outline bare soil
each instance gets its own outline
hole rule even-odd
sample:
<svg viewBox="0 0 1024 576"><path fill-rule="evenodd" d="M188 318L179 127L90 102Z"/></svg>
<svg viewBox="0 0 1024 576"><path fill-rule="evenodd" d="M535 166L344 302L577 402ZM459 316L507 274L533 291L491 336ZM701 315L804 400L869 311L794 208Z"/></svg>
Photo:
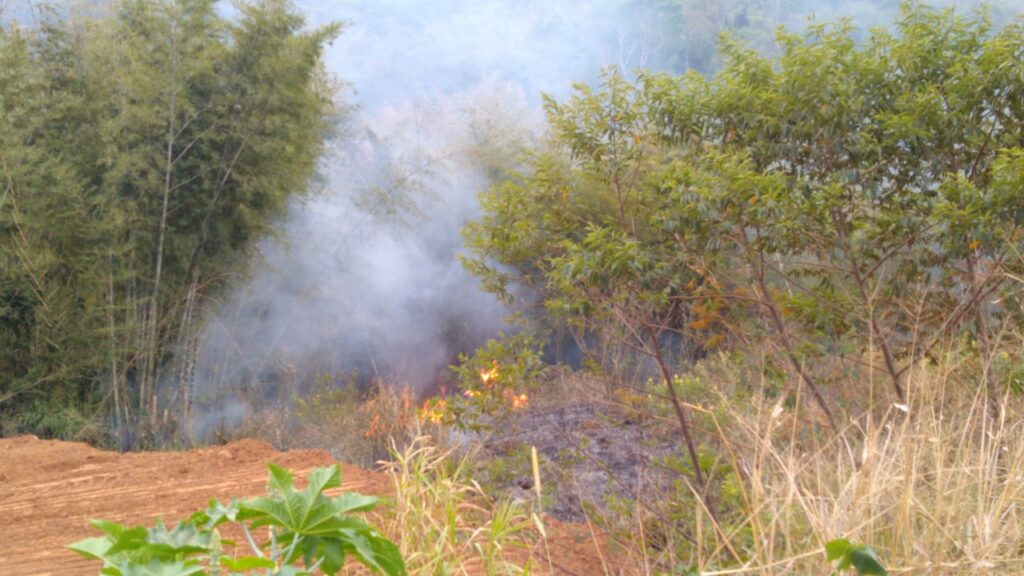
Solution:
<svg viewBox="0 0 1024 576"><path fill-rule="evenodd" d="M123 523L151 525L161 516L168 525L205 506L209 498L251 497L265 492L268 462L273 462L302 476L314 467L336 463L326 450L298 450L279 452L265 442L253 440L236 441L226 445L181 452L114 453L97 450L85 444L43 440L28 436L0 440L0 571L11 576L55 576L96 575L100 566L67 550L65 545L96 534L87 522L94 517ZM548 542L554 562L553 573L593 575L608 572L606 555L596 549L588 527L553 522ZM342 463L343 489L370 494L386 494L392 486L388 476Z"/></svg>
<svg viewBox="0 0 1024 576"><path fill-rule="evenodd" d="M586 508L609 513L609 501L637 501L639 494L671 494L673 475L660 461L678 454L678 441L664 433L665 426L650 419L644 420L601 402L579 402L526 411L509 420L483 440L483 448L490 461L506 461L518 454L527 454L532 446L538 450L541 468L548 477L546 482L551 498L544 512L564 522L582 523L588 520ZM520 468L527 476L491 479L495 485L488 488L514 497L523 490L528 492L533 488L528 465Z"/></svg>

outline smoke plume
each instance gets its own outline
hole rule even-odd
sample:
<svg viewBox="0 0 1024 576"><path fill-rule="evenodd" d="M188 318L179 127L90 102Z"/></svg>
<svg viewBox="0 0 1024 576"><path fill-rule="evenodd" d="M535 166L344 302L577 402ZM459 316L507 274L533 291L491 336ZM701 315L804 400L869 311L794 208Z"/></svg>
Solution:
<svg viewBox="0 0 1024 576"><path fill-rule="evenodd" d="M348 83L341 97L353 108L345 133L323 163L324 189L292 205L280 237L264 239L251 279L213 308L204 333L196 384L199 398L222 398L232 387L279 379L283 370L305 374L358 370L362 376L380 375L423 391L431 389L458 352L467 352L502 329L505 311L494 299L478 290L475 281L459 265L460 227L479 213L475 194L489 183L494 163L511 162L516 148L542 131L539 96L543 92L565 97L574 82L594 82L603 66L678 70L686 64L665 56L664 42L706 32L708 14L687 13L690 2L682 1L679 22L659 22L646 2L635 0L394 0L319 2L304 0L298 3L313 25L342 20L348 27L326 56L330 71ZM893 21L897 13L896 0L855 2L795 0L767 0L761 12L792 29L801 27L812 13L821 20L851 15L861 27ZM239 403L215 401L217 414L201 414L202 422L234 420L245 414ZM720 0L723 14L738 1ZM735 17L724 26L744 24Z"/></svg>

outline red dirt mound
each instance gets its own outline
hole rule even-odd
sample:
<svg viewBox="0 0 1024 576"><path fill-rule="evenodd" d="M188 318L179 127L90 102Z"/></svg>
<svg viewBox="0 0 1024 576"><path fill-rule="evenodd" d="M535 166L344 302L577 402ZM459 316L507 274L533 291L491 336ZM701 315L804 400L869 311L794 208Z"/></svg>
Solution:
<svg viewBox="0 0 1024 576"><path fill-rule="evenodd" d="M330 465L336 461L324 450L275 451L269 444L254 440L237 441L223 446L180 452L113 453L97 450L85 444L40 440L30 435L11 439L0 439L0 571L10 576L57 576L96 575L99 563L82 558L64 548L67 544L96 534L87 522L96 517L126 524L151 524L160 516L169 524L205 506L209 498L249 497L264 493L269 461L304 476L312 467ZM573 574L600 574L602 564L583 527L557 524L558 535L551 535L552 555L559 559L554 572ZM342 463L343 489L382 495L392 488L389 477Z"/></svg>
<svg viewBox="0 0 1024 576"><path fill-rule="evenodd" d="M97 534L88 524L89 519L100 518L128 524L151 524L160 516L169 524L205 506L209 498L251 497L266 491L267 465L271 461L302 476L312 468L335 463L328 453L320 450L276 451L263 441L245 440L221 446L183 452L114 453L99 451L84 444L40 440L31 436L0 440L0 516L5 524L0 530L0 565L5 574L23 576L98 574L99 565L66 550L64 545ZM375 494L385 493L391 484L386 476L343 464L343 489Z"/></svg>

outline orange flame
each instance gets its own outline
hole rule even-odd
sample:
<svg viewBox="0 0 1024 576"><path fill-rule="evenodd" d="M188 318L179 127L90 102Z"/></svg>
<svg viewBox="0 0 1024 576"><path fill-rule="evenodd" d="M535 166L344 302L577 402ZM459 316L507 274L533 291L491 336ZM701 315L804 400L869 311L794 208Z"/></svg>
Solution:
<svg viewBox="0 0 1024 576"><path fill-rule="evenodd" d="M480 369L480 378L482 383L486 386L490 387L498 378L500 374L498 360L492 360L492 367L489 369Z"/></svg>
<svg viewBox="0 0 1024 576"><path fill-rule="evenodd" d="M367 428L363 434L363 438L371 439L379 435L383 430L380 414L374 414Z"/></svg>
<svg viewBox="0 0 1024 576"><path fill-rule="evenodd" d="M420 411L420 418L435 424L441 424L444 420L445 413L447 408L447 404L446 399L439 399L429 400L425 402Z"/></svg>
<svg viewBox="0 0 1024 576"><path fill-rule="evenodd" d="M504 401L508 403L514 411L528 407L529 401L527 393L517 394L512 390L506 389L503 394Z"/></svg>
<svg viewBox="0 0 1024 576"><path fill-rule="evenodd" d="M524 393L522 394L512 396L512 409L520 409L528 407L528 395Z"/></svg>

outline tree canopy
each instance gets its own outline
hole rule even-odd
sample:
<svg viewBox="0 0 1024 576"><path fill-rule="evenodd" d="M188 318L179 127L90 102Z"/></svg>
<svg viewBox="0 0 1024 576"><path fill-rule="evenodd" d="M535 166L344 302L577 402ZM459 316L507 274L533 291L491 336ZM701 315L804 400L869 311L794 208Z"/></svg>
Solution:
<svg viewBox="0 0 1024 576"><path fill-rule="evenodd" d="M727 39L722 46L723 65L714 76L641 74L632 81L610 68L599 87L580 86L568 101L547 100L550 141L527 152L526 168L480 196L484 215L464 231L473 254L465 262L487 289L519 303L535 327L568 329L592 359L607 360L609 348L628 349L655 360L667 383L682 361L715 349L740 350L755 342L776 351L775 368L789 371L835 427L843 394L826 386L839 373L888 381L890 390L873 401L907 403L906 369L935 353L938 343L964 337L979 349L979 363L992 352L996 327L1019 313L1018 295L1006 281L1019 276L1024 235L1024 107L1024 28L1019 21L997 28L990 21L907 2L892 30L877 29L860 42L850 24L816 25L799 34L780 33L777 59ZM990 405L998 412L998 375L991 375Z"/></svg>

